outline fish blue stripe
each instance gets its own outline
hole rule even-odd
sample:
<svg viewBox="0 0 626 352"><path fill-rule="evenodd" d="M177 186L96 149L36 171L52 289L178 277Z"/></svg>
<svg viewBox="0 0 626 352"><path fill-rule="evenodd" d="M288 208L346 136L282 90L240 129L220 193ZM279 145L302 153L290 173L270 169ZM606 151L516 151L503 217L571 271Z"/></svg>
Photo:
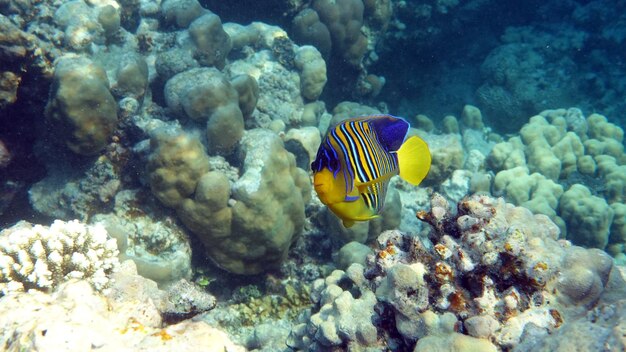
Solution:
<svg viewBox="0 0 626 352"><path fill-rule="evenodd" d="M378 172L377 178L383 175L386 175L389 171L387 166L385 162L386 158L385 158L388 153L384 151L377 138L375 133L369 125L368 130L369 133L365 133L369 143L372 147L374 157L377 167L377 174Z"/></svg>
<svg viewBox="0 0 626 352"><path fill-rule="evenodd" d="M329 138L328 140L327 138L326 143L328 146L328 147L332 152L335 159L333 160L338 160L339 158L337 153L330 142ZM338 172L340 171L341 167L338 167L337 170L334 170L333 175L334 178L336 178ZM326 151L325 149L324 151L327 156L328 152L327 149ZM330 160L330 157L329 158Z"/></svg>
<svg viewBox="0 0 626 352"><path fill-rule="evenodd" d="M390 153L383 149L377 135L375 135L377 141L377 145L381 146L381 154L384 160L381 161L381 164L384 165L385 171L386 169L385 174L396 171L398 167L397 162L397 155L394 153Z"/></svg>
<svg viewBox="0 0 626 352"><path fill-rule="evenodd" d="M366 176L366 179L361 180L361 182L368 182L379 177L376 169L376 165L373 163L371 150L373 146L367 145L364 140L364 135L362 131L362 120L356 125L353 120L349 125L350 129L352 130L358 141L360 148L363 152L362 154L367 164L365 168L363 166L359 158L358 162Z"/></svg>
<svg viewBox="0 0 626 352"><path fill-rule="evenodd" d="M360 121L357 125L358 129L358 133L360 140L362 144L367 146L368 151L367 155L368 167L370 169L371 179L376 179L381 176L380 167L380 162L377 151L377 145L373 143L372 139L368 132L367 123L364 121Z"/></svg>
<svg viewBox="0 0 626 352"><path fill-rule="evenodd" d="M352 191L354 176L353 169L350 162L349 154L341 140L337 134L337 128L331 130L331 135L336 143L340 148L342 152L346 165L345 166L348 172L349 173L343 172L346 188L346 195ZM333 150L335 150L329 140L328 142Z"/></svg>
<svg viewBox="0 0 626 352"><path fill-rule="evenodd" d="M346 124L344 123L339 125L340 132L341 131L345 138L341 140L345 140L349 145L348 149L352 152L347 157L352 160L359 180L363 180L367 178L364 173L358 160L358 154L354 142L346 128Z"/></svg>
<svg viewBox="0 0 626 352"><path fill-rule="evenodd" d="M378 171L378 176L377 178L387 174L393 171L390 167L388 160L389 153L384 149L378 140L377 135L374 130L370 126L369 140L370 140L369 144L372 145L372 151L375 157Z"/></svg>

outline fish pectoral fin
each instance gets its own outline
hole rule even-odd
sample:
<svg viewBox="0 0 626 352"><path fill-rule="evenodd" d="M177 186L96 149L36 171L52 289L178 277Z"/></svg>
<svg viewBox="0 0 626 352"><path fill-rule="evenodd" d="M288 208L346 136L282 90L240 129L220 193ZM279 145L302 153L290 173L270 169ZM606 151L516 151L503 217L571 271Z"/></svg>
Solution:
<svg viewBox="0 0 626 352"><path fill-rule="evenodd" d="M379 217L381 216L377 214L365 218L353 219L342 219L342 223L345 228L349 228L353 226L354 225L356 221L368 221Z"/></svg>
<svg viewBox="0 0 626 352"><path fill-rule="evenodd" d="M388 174L367 182L357 184L355 187L358 189L359 193L365 193L370 191L370 186L374 185L378 183L383 183L387 181L392 177L395 175L391 174Z"/></svg>
<svg viewBox="0 0 626 352"><path fill-rule="evenodd" d="M343 220L342 222L344 227L347 228L348 228L352 227L355 223L355 221L351 220Z"/></svg>

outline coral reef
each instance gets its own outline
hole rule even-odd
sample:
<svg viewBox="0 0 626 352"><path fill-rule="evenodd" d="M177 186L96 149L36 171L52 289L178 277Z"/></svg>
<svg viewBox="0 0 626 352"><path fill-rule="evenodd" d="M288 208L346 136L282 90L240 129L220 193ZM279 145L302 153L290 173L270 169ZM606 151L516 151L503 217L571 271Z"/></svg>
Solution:
<svg viewBox="0 0 626 352"><path fill-rule="evenodd" d="M213 68L195 68L180 73L172 77L165 86L165 95L168 106L174 114L182 118L187 118L200 123L206 123L207 136L211 152L230 153L241 137L244 129L243 115L239 105L239 96L237 91L219 71Z"/></svg>
<svg viewBox="0 0 626 352"><path fill-rule="evenodd" d="M220 69L224 68L226 58L232 47L232 42L229 36L224 30L220 19L217 15L210 13L206 13L193 21L189 26L189 34L196 47L194 57L202 66L214 66Z"/></svg>
<svg viewBox="0 0 626 352"><path fill-rule="evenodd" d="M164 204L175 209L183 222L204 243L210 257L220 266L230 271L242 274L257 273L277 265L285 258L289 247L301 232L304 222L304 205L310 196L310 182L304 171L295 167L295 157L286 151L279 137L266 130L254 130L245 132L239 150L242 167L237 179L229 181L229 175L218 169L209 168L208 158L198 140L184 134L169 134L163 131L156 134L152 141L152 151L148 165L148 172L153 192Z"/></svg>
<svg viewBox="0 0 626 352"><path fill-rule="evenodd" d="M34 225L23 221L0 232L0 291L5 295L10 293L27 291L33 289L44 291L52 291L65 282L72 279L84 279L97 290L101 290L109 286L109 276L118 266L118 249L115 241L109 237L103 226L99 225L86 225L76 221L65 222L57 220L49 227Z"/></svg>
<svg viewBox="0 0 626 352"><path fill-rule="evenodd" d="M315 313L305 316L307 322L295 326L286 343L291 347L298 350L304 350L308 349L317 350L336 347L342 347L351 349L377 346L383 347L377 344L377 332L373 322L376 316L375 310L376 298L372 291L358 288L359 282L353 279L345 272L337 270L325 279L319 279L314 282L311 294L311 299L315 305Z"/></svg>
<svg viewBox="0 0 626 352"><path fill-rule="evenodd" d="M61 349L72 350L88 350L96 348L105 351L129 349L140 351L154 350L161 351L202 348L209 351L244 351L242 347L234 344L224 332L210 326L204 322L187 320L174 324L164 324L163 312L170 303L171 295L157 289L154 283L137 275L132 262L124 262L120 271L112 276L113 285L105 296L95 290L85 281L70 281L59 286L57 291L51 295L35 291L7 295L0 300L2 348L8 350L52 351ZM192 301L196 298L191 294L186 299Z"/></svg>
<svg viewBox="0 0 626 352"><path fill-rule="evenodd" d="M391 346L395 349L414 348L421 351L451 345L450 350L494 351L541 343L541 339L561 329L586 322L586 318L580 316L581 307L589 308L599 305L612 309L621 304L615 295L626 290L626 284L608 255L596 249L584 249L558 239L559 228L543 215L533 215L530 211L487 196L472 196L459 202L457 215L442 196L433 194L430 212L418 212L418 217L432 226L428 236L432 242L427 246L419 238L396 231L383 232L378 238L379 250L368 258L366 266L354 264L344 271L335 271L329 276L314 283L311 296L314 306L312 313L302 316L302 323L295 326L288 340L289 345L297 349L339 348L366 349L373 346ZM540 336L531 334L532 329L540 329ZM395 327L387 326L387 322L395 322ZM346 314L351 318L345 322Z"/></svg>
<svg viewBox="0 0 626 352"><path fill-rule="evenodd" d="M537 111L542 111L562 101L560 85L552 82L560 82L565 77L558 77L556 73L537 70L540 67L544 67L544 60L539 52L527 44L516 43L503 45L493 50L486 58L481 67L481 71L485 79L485 83L477 89L476 94L480 105L487 115L491 117L490 124L499 130L506 131L516 131L521 125L522 119L517 118L519 114L526 116L530 115ZM516 123L510 121L521 121Z"/></svg>
<svg viewBox="0 0 626 352"><path fill-rule="evenodd" d="M161 9L160 9L166 23L174 24L180 28L186 28L196 19L202 15L206 11L197 0L166 0L161 3Z"/></svg>
<svg viewBox="0 0 626 352"><path fill-rule="evenodd" d="M361 0L342 0L334 2L323 0L315 0L310 8L299 13L294 20L294 31L296 38L304 44L314 45L325 55L333 53L351 65L358 67L367 48L367 38L360 32L363 24L363 16L364 6Z"/></svg>
<svg viewBox="0 0 626 352"><path fill-rule="evenodd" d="M300 70L301 88L302 96L308 100L317 100L321 93L327 81L326 72L326 64L319 51L312 46L301 46L297 52L296 51L295 62L296 67Z"/></svg>
<svg viewBox="0 0 626 352"><path fill-rule="evenodd" d="M452 134L440 135L430 134L423 136L431 152L433 162L427 177L424 181L426 185L438 184L452 175L453 171L462 168L465 157L464 149L459 135Z"/></svg>
<svg viewBox="0 0 626 352"><path fill-rule="evenodd" d="M116 82L112 86L111 90L115 95L123 97L131 97L135 99L142 99L146 91L149 82L148 79L148 67L144 58L136 53L131 53L121 57L116 72Z"/></svg>
<svg viewBox="0 0 626 352"><path fill-rule="evenodd" d="M496 144L486 160L490 168L496 172L493 187L494 195L504 195L513 203L524 206L537 213L548 215L561 229L562 235L576 244L604 249L608 242L610 225L613 221L613 211L610 204L624 204L623 181L621 161L624 157L623 134L622 128L610 122L603 115L593 114L585 117L579 108L547 110L531 118L520 130L520 136L513 136L507 141Z"/></svg>
<svg viewBox="0 0 626 352"><path fill-rule="evenodd" d="M116 194L121 188L121 177L118 169L112 160L102 157L82 165L77 164L67 153L60 153L53 156L48 156L47 162L48 174L45 178L32 185L29 191L29 200L34 209L41 213L54 218L63 219L69 219L76 218L85 221L95 214L105 210L112 204ZM44 151L42 157L50 151Z"/></svg>
<svg viewBox="0 0 626 352"><path fill-rule="evenodd" d="M165 129L155 131L150 141L151 153L146 167L152 192L163 204L169 207L177 207L181 205L182 201L194 193L197 183L201 176L209 170L209 161L199 140L187 134L173 132Z"/></svg>
<svg viewBox="0 0 626 352"><path fill-rule="evenodd" d="M310 197L310 181L304 171L296 167L293 155L287 152L276 135L266 130L254 130L246 132L242 140L240 150L243 163L239 178L229 188L227 176L218 171L211 171L202 176L198 183L193 199L188 199L183 202L178 212L182 220L203 242L211 258L220 266L235 273L250 274L261 272L277 265L286 257L289 247L301 233L304 222L304 205Z"/></svg>
<svg viewBox="0 0 626 352"><path fill-rule="evenodd" d="M138 273L144 277L154 281L162 288L182 279L191 279L192 270L191 265L191 245L187 234L183 226L175 221L169 213L152 197L147 190L123 190L116 195L112 213L98 214L90 218L90 222L103 224L109 235L117 241L120 260L131 259L137 267Z"/></svg>
<svg viewBox="0 0 626 352"><path fill-rule="evenodd" d="M46 107L46 114L50 128L54 130L61 135L61 139L73 152L84 155L92 155L98 153L105 147L117 124L117 106L114 99L109 90L109 82L104 70L85 57L63 57L56 63L53 83L51 87L50 99Z"/></svg>
<svg viewBox="0 0 626 352"><path fill-rule="evenodd" d="M626 244L626 156L623 145L625 6L622 2L535 0L516 7L497 1L287 0L225 2L217 0L102 0L40 1L0 0L0 348L10 350L226 350L433 351L623 350ZM392 177L382 217L346 230L311 191L310 164L328 127L350 117L381 113L405 116L430 147L434 163L424 187L418 188ZM558 106L579 106L571 109L543 110Z"/></svg>

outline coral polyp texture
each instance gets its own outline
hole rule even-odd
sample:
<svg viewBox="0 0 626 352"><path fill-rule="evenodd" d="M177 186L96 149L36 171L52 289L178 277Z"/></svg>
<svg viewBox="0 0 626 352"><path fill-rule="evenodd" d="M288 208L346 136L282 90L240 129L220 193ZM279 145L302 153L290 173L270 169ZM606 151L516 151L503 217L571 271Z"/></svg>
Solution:
<svg viewBox="0 0 626 352"><path fill-rule="evenodd" d="M116 241L110 238L102 225L86 225L75 220L67 222L57 220L49 227L34 225L24 221L0 232L0 292L4 294L27 291L33 289L49 292L53 290L62 283L72 279L84 279L97 290L101 290L109 286L109 276L118 266L118 251Z"/></svg>
<svg viewBox="0 0 626 352"><path fill-rule="evenodd" d="M213 68L196 68L177 74L168 81L165 88L165 95L168 106L176 116L190 119L197 122L206 124L206 131L211 151L215 152L230 153L241 137L244 129L244 121L242 112L239 106L239 96L237 91L220 71Z"/></svg>
<svg viewBox="0 0 626 352"><path fill-rule="evenodd" d="M455 208L436 192L432 197L430 210L418 213L418 217L429 225L428 241L396 230L384 232L377 238L379 249L368 257L366 265L354 264L344 271L337 270L327 277L314 282L311 295L314 306L310 313L301 317L302 323L294 327L288 340L289 345L297 349L349 349L366 350L393 346L394 351L413 348L417 351L444 350L451 344L450 351L493 351L551 345L551 334L578 324L586 324L586 318L580 315L581 310L597 306L611 308L617 298L608 293L626 290L626 283L607 254L597 249L586 249L558 239L559 229L546 215L532 215L529 210L506 203L503 199L477 195L462 199ZM617 342L619 332L615 331L604 337L615 346L624 346L623 342Z"/></svg>
<svg viewBox="0 0 626 352"><path fill-rule="evenodd" d="M147 167L153 193L167 206L175 208L182 221L204 244L210 258L224 269L241 274L255 274L279 265L286 256L288 249L301 233L304 223L304 206L310 198L310 180L304 171L296 167L294 156L285 149L281 140L276 134L266 130L257 129L245 132L239 148L238 157L242 162L241 172L231 180L227 162L224 169L210 167L208 158L198 140L185 134L170 134L159 131L152 140L152 153Z"/></svg>
<svg viewBox="0 0 626 352"><path fill-rule="evenodd" d="M62 140L73 152L84 155L92 155L101 151L107 144L117 124L117 106L115 100L109 90L109 81L104 70L99 66L84 57L66 57L59 59L55 67L54 81L51 87L50 99L46 107L46 114L50 128L56 130Z"/></svg>
<svg viewBox="0 0 626 352"><path fill-rule="evenodd" d="M35 291L7 295L0 302L0 345L4 350L17 351L93 350L112 351L129 349L138 351L151 350L161 351L202 349L208 351L244 351L244 348L233 343L226 334L202 321L191 321L169 322L164 317L181 300L188 305L201 304L201 297L187 286L172 288L166 292L158 289L155 283L138 275L131 261L126 261L120 266L120 270L112 275L112 284L108 293L98 292L84 280L62 283L53 295ZM176 291L182 289L185 293L181 295Z"/></svg>
<svg viewBox="0 0 626 352"><path fill-rule="evenodd" d="M509 201L526 207L534 212L547 215L560 227L562 235L576 244L604 249L610 241L614 243L621 241L620 227L616 225L614 233L609 230L613 221L624 222L620 217L614 218L614 208L619 209L626 201L624 189L624 160L623 129L607 120L605 116L594 114L585 117L579 108L569 109L547 110L531 118L520 130L520 134L495 145L487 158L487 164L496 173L493 186L494 194L506 196ZM613 253L624 245L613 245Z"/></svg>

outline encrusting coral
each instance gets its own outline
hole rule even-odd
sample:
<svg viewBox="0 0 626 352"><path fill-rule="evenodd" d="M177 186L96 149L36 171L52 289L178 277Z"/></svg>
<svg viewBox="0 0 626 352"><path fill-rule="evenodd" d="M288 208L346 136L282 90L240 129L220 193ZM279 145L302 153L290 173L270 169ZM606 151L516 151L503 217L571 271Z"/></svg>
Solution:
<svg viewBox="0 0 626 352"><path fill-rule="evenodd" d="M55 220L50 227L35 225L22 221L11 227L0 232L0 293L5 294L26 291L33 289L44 291L51 291L64 282L73 279L83 279L90 283L96 290L101 290L107 287L109 283L109 276L118 266L118 251L116 241L110 238L102 225L85 225L76 220L67 222Z"/></svg>

